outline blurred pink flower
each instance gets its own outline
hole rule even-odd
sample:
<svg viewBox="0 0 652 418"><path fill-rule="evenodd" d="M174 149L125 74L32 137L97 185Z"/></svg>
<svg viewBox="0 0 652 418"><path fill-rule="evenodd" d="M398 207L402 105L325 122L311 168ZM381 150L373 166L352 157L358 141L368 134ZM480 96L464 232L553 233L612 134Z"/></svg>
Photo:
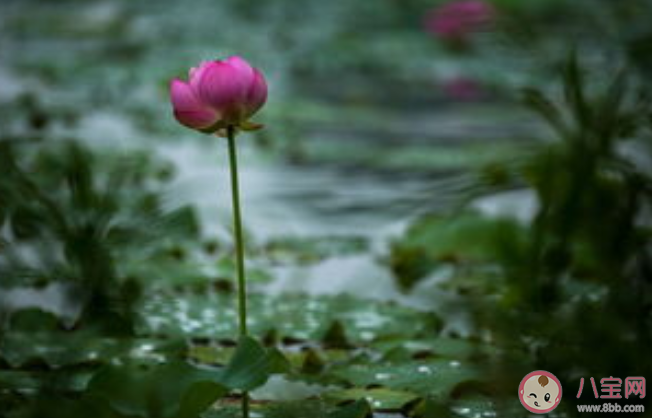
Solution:
<svg viewBox="0 0 652 418"><path fill-rule="evenodd" d="M480 99L485 95L482 87L476 80L461 76L445 81L443 84L443 89L447 96L452 99L462 101L471 101Z"/></svg>
<svg viewBox="0 0 652 418"><path fill-rule="evenodd" d="M243 129L254 129L260 125L249 123L248 119L263 106L267 98L267 85L263 75L260 71L251 67L244 59L234 56L223 60L204 62L198 67L190 69L188 82L174 78L170 84L170 94L174 115L178 122L190 128L209 133L223 133L229 125Z"/></svg>
<svg viewBox="0 0 652 418"><path fill-rule="evenodd" d="M425 24L428 31L446 40L460 41L464 40L470 34L487 28L493 21L496 13L494 8L491 4L481 0L458 0L441 5L428 13Z"/></svg>

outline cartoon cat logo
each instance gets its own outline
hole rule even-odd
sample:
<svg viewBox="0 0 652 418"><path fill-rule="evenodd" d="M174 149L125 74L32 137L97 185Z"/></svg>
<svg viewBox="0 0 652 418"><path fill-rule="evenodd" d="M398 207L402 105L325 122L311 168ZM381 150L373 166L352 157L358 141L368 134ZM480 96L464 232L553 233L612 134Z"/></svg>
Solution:
<svg viewBox="0 0 652 418"><path fill-rule="evenodd" d="M558 406L562 396L562 388L558 379L552 374L546 371L534 371L524 377L519 386L519 398L522 404L528 411L538 414L543 414L551 412Z"/></svg>

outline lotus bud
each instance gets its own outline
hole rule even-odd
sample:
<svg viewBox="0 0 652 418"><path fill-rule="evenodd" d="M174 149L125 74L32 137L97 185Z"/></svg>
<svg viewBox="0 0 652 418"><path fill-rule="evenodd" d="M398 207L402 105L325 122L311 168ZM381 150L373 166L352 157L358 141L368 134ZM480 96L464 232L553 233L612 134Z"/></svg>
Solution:
<svg viewBox="0 0 652 418"><path fill-rule="evenodd" d="M262 126L251 123L248 119L263 106L267 98L267 85L264 77L260 71L252 67L243 59L237 56L233 56L224 60L220 60L204 62L198 67L190 69L188 81L173 79L170 85L170 94L174 115L178 122L190 128L209 133L216 133L223 136L229 126L239 129L248 130L258 129Z"/></svg>

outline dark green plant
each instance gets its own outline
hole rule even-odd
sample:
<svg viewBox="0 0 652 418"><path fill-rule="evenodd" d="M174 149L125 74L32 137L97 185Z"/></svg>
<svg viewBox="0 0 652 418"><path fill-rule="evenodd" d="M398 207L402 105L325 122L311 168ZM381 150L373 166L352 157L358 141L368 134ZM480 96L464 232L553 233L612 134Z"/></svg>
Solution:
<svg viewBox="0 0 652 418"><path fill-rule="evenodd" d="M65 284L71 304L81 309L80 323L100 324L114 331L131 333L133 328L132 307L138 296L141 285L135 276L131 278L118 257L137 258L146 243L154 244L173 237L194 236L197 228L192 213L186 208L171 213L161 208L161 196L155 192L151 171L158 170L144 155L120 156L100 158L74 142L40 145L5 141L0 144L1 165L4 176L0 181L1 217L6 226L3 235L3 250L0 256L0 272L3 287L24 286L41 286L54 282Z"/></svg>
<svg viewBox="0 0 652 418"><path fill-rule="evenodd" d="M50 143L6 140L0 143L0 167L5 175L0 179L2 248L0 255L1 290L35 288L57 284L76 314L61 317L36 309L11 310L0 306L4 318L0 326L0 400L9 416L31 418L46 416L75 417L89 416L122 417L196 418L216 401L234 391L248 391L264 384L270 374L283 372L287 367L285 358L275 349L268 349L246 337L241 338L231 361L216 371L208 371L187 363L187 344L177 338L153 336L142 330L143 318L135 312L142 307L141 294L146 290L151 293L155 280L184 283L187 247L199 251L198 226L193 213L187 206L170 212L163 207L162 183L170 178L170 168L143 154L97 153L74 141ZM190 264L187 269L197 276L196 268Z"/></svg>
<svg viewBox="0 0 652 418"><path fill-rule="evenodd" d="M652 260L649 253L652 242L647 216L650 206L652 179L624 153L628 149L637 149L641 142L649 139L643 129L650 106L649 99L636 88L623 70L604 87L592 94L588 80L573 54L563 68L563 100L558 104L533 88L524 92L525 101L548 122L558 139L545 147L523 165L522 176L535 192L539 202L539 208L530 227L529 238L522 250L500 260L506 276L505 289L498 304L491 308L484 324L494 330L501 344L534 354L533 365L548 370L555 370L563 383L570 387L579 386L579 377L637 376L652 372L652 365L644 355L652 340Z"/></svg>
<svg viewBox="0 0 652 418"><path fill-rule="evenodd" d="M533 145L534 151L516 163L504 167L504 186L509 188L525 186L535 194L539 205L531 222L522 224L510 219L493 219L468 211L450 216L430 215L417 222L404 239L395 243L392 255L394 270L408 288L441 265L454 266L453 277L443 285L463 295L476 319L476 332L498 345L493 381L496 399L512 399L521 378L533 370L548 370L559 377L564 387L564 406L570 414L576 414L575 403L599 403L586 388L580 401L575 398L581 378L644 376L652 372L652 363L646 353L652 341L652 230L649 217L652 192L652 180L646 168L636 161L650 150L650 102L643 87L624 69L606 83L587 76L573 53L562 67L563 89L556 100L536 89L523 90L524 102L547 122L555 138Z"/></svg>

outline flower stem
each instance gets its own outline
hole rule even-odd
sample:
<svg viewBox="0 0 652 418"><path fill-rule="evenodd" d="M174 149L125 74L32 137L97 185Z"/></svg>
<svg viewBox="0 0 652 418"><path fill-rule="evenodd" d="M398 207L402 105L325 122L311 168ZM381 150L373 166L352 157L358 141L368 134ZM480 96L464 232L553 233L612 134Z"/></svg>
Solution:
<svg viewBox="0 0 652 418"><path fill-rule="evenodd" d="M227 134L230 164L233 213L237 276L238 288L238 304L240 337L248 337L246 284L244 260L244 249L240 206L239 185L237 160L237 156L234 127L230 125L227 129ZM242 408L243 418L249 418L249 394L245 391L242 395Z"/></svg>

